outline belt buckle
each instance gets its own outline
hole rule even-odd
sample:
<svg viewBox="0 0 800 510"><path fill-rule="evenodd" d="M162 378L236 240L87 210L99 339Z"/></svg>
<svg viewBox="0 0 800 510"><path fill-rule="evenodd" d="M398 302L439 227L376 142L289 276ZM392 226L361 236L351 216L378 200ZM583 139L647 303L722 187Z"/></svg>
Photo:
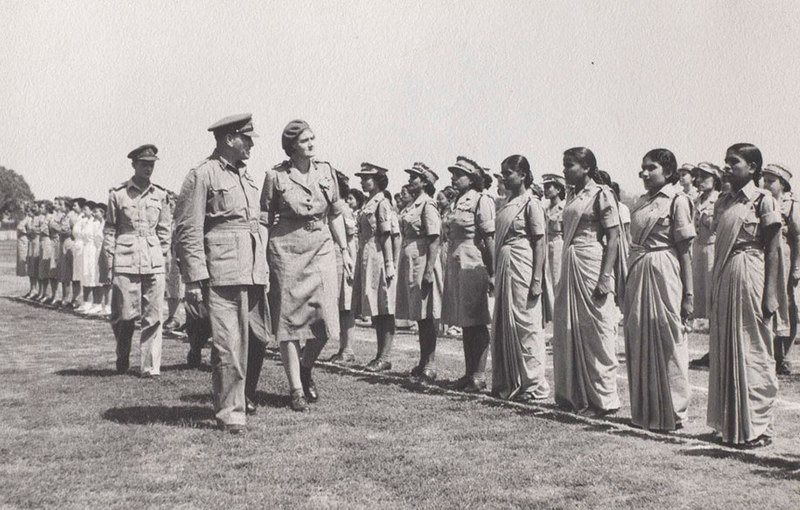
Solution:
<svg viewBox="0 0 800 510"><path fill-rule="evenodd" d="M259 232L259 226L257 221L250 221L249 224L249 229L251 234L258 234Z"/></svg>
<svg viewBox="0 0 800 510"><path fill-rule="evenodd" d="M315 228L316 220L309 220L305 222L304 227L305 230L311 232L315 230Z"/></svg>
<svg viewBox="0 0 800 510"><path fill-rule="evenodd" d="M139 229L138 232L138 236L141 237L147 237L149 236L149 232L147 230L143 229Z"/></svg>

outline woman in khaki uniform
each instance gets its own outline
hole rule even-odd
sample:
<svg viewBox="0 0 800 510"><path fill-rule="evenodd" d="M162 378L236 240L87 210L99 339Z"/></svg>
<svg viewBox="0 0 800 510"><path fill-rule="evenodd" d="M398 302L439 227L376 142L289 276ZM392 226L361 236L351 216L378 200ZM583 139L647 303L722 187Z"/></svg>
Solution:
<svg viewBox="0 0 800 510"><path fill-rule="evenodd" d="M558 285L561 272L561 260L563 248L563 229L562 218L566 193L564 177L556 174L543 174L543 186L544 196L549 202L546 208L547 226L547 265L553 288Z"/></svg>
<svg viewBox="0 0 800 510"><path fill-rule="evenodd" d="M282 147L290 159L267 171L261 196L261 210L269 216L270 234L266 258L270 268L270 286L268 297L272 319L272 331L280 345L280 352L291 390L291 407L297 411L308 410L307 401L318 401L318 392L311 375L313 365L329 337L338 335L340 330L335 249L342 252L345 274L351 274L352 268L341 212L346 205L340 196L335 170L327 163L315 160L315 137L306 121L296 120L288 124L282 133ZM306 341L301 360L299 342Z"/></svg>
<svg viewBox="0 0 800 510"><path fill-rule="evenodd" d="M38 270L40 251L40 240L39 236L41 228L41 217L40 219L41 203L35 202L30 205L30 223L27 230L28 242L27 273L30 283L31 289L29 293L26 297L28 299L35 299L38 295L40 291L38 279Z"/></svg>
<svg viewBox="0 0 800 510"><path fill-rule="evenodd" d="M355 324L353 309L353 283L351 275L345 273L343 256L337 250L336 254L337 270L337 280L339 284L338 300L339 304L339 320L340 324L339 337L340 346L338 352L327 361L336 363L349 363L355 360L354 353L350 344L350 334ZM357 227L355 214L350 199L352 190L348 186L349 178L337 170L340 197L347 197L348 207L342 208L342 214L349 255L353 261L356 257L358 248L357 239Z"/></svg>
<svg viewBox="0 0 800 510"><path fill-rule="evenodd" d="M377 372L391 369L390 357L395 329L395 297L396 292L395 259L392 243L392 207L384 192L388 184L387 169L368 163L362 163L361 171L355 174L361 178L362 189L369 198L362 209L359 219L358 228L359 249L353 288L355 297L354 313L359 316L372 317L372 323L376 330L378 348L376 357L367 364L366 371Z"/></svg>
<svg viewBox="0 0 800 510"><path fill-rule="evenodd" d="M433 380L437 376L434 368L436 343L437 339L436 322L441 316L442 273L439 255L441 227L441 218L433 197L435 191L434 184L439 177L423 163L417 162L409 169L405 170L409 175L408 187L413 200L404 209L400 219L402 239L398 265L397 304L396 315L398 319L417 321L420 349L420 360L418 365L411 371L411 375Z"/></svg>
<svg viewBox="0 0 800 510"><path fill-rule="evenodd" d="M465 362L465 375L454 384L455 389L478 392L486 388L484 375L490 341L488 325L491 321L488 298L493 286L494 255L495 205L491 199L483 195L484 175L480 166L470 159L459 156L456 163L448 168L452 175L452 184L459 193L453 211L447 220L448 244L447 270L445 276L442 309L442 322L462 328Z"/></svg>
<svg viewBox="0 0 800 510"><path fill-rule="evenodd" d="M28 275L27 268L27 262L29 247L29 238L28 233L32 223L31 208L30 204L26 203L23 207L24 215L18 222L16 226L17 239L16 250L17 255L16 262L16 274L20 277L25 277ZM33 290L33 282L31 281L30 289L25 297L31 296Z"/></svg>
<svg viewBox="0 0 800 510"><path fill-rule="evenodd" d="M36 301L44 302L47 298L51 262L53 257L53 247L49 227L51 218L54 213L54 207L52 202L48 201L43 201L41 210L40 227L38 231L39 237L39 261L38 268L39 294Z"/></svg>

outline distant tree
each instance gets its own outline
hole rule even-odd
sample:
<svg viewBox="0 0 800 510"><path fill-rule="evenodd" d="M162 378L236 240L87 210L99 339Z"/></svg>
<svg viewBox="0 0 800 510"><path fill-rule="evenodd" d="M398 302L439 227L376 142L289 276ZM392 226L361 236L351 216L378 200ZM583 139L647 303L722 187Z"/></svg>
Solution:
<svg viewBox="0 0 800 510"><path fill-rule="evenodd" d="M34 200L34 196L28 184L22 176L13 170L0 166L0 213L5 212L11 214L15 218L21 217L22 213L22 203Z"/></svg>

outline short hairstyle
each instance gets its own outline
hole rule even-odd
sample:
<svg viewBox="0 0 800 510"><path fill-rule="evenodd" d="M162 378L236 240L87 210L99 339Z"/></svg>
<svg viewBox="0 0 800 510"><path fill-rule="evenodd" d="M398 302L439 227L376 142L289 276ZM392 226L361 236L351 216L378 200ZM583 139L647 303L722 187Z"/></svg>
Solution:
<svg viewBox="0 0 800 510"><path fill-rule="evenodd" d="M377 174L373 175L373 179L377 187L381 191L385 191L388 186L388 177L385 172L378 172Z"/></svg>
<svg viewBox="0 0 800 510"><path fill-rule="evenodd" d="M521 155L513 155L504 159L500 167L505 167L523 176L524 188L531 188L533 181L533 176L528 159Z"/></svg>
<svg viewBox="0 0 800 510"><path fill-rule="evenodd" d="M659 164L664 170L667 183L674 184L678 182L680 178L678 173L677 160L674 154L670 150L662 148L649 150L642 159L649 159Z"/></svg>
<svg viewBox="0 0 800 510"><path fill-rule="evenodd" d="M359 189L351 188L347 196L353 197L356 202L359 209L363 206L366 198L364 194Z"/></svg>

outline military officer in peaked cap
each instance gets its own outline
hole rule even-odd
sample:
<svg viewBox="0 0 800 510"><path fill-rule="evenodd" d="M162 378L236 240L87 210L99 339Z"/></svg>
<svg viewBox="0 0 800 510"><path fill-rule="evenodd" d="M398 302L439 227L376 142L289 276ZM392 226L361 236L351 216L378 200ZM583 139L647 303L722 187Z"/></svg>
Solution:
<svg viewBox="0 0 800 510"><path fill-rule="evenodd" d="M214 134L216 145L214 152L188 173L179 195L175 212L176 250L185 284L187 305L191 307L207 305L212 331L212 386L215 414L219 428L235 435L245 431L246 415L256 412L254 399L263 359L267 333L268 312L266 294L269 278L266 260L267 216L260 212L260 194L258 186L246 169L245 161L249 158L255 134L250 113L225 117L207 129Z"/></svg>
<svg viewBox="0 0 800 510"><path fill-rule="evenodd" d="M116 340L116 368L119 373L125 373L129 367L129 359L135 319L141 315L140 364L140 376L145 377L160 376L162 337L162 309L165 280L165 255L170 247L171 229L171 216L167 201L167 190L151 182L158 150L156 146L148 144L133 150L128 155L135 173L130 179L110 190L104 230L103 252L111 272L112 291L111 306L111 324Z"/></svg>

